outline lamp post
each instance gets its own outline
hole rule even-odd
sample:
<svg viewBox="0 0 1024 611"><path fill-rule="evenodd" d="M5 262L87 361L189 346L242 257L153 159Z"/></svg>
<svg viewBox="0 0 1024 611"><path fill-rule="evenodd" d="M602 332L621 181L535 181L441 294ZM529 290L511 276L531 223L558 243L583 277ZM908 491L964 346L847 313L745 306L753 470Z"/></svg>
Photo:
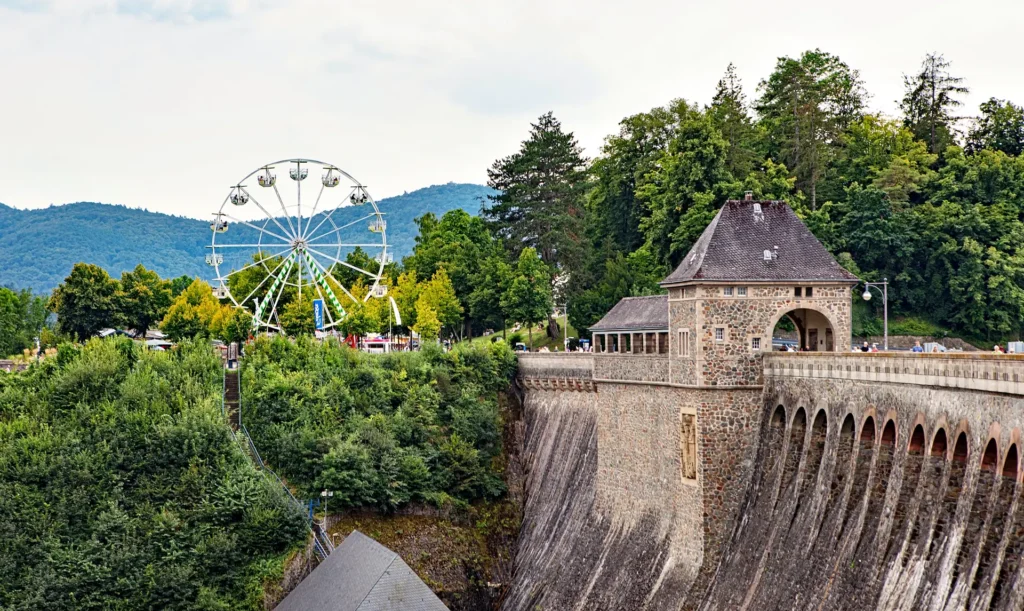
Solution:
<svg viewBox="0 0 1024 611"><path fill-rule="evenodd" d="M324 521L324 531L326 532L328 525L327 500L331 497L333 497L333 491L325 490L321 491L321 496L324 500L324 514L325 512Z"/></svg>
<svg viewBox="0 0 1024 611"><path fill-rule="evenodd" d="M870 301L872 297L870 290L872 288L878 290L882 297L883 301L883 318L884 340L884 350L888 351L888 325L887 302L887 278L883 278L883 282L865 282L865 289L862 298L866 301Z"/></svg>

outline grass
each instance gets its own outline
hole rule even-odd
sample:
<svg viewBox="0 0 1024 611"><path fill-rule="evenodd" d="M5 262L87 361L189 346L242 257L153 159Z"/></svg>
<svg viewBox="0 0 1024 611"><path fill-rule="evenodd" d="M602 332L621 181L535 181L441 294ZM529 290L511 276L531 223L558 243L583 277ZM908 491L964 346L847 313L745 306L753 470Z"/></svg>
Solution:
<svg viewBox="0 0 1024 611"><path fill-rule="evenodd" d="M546 321L532 328L533 340L533 351L539 350L543 347L547 347L551 351L564 351L562 327L565 323L565 318L558 318L559 333L556 338L548 338L547 333L548 322ZM514 333L521 336L521 341L528 346L530 345L529 330L525 327L513 332L510 326L505 337L511 338ZM502 337L502 330L496 330L495 334L464 340L476 343L485 343L490 342L496 337ZM579 337L575 328L568 325L568 337Z"/></svg>

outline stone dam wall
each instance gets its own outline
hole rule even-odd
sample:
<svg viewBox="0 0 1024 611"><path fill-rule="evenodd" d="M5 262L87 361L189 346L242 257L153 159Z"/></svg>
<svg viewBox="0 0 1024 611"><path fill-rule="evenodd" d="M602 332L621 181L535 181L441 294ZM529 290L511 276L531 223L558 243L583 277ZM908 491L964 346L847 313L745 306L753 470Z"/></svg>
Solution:
<svg viewBox="0 0 1024 611"><path fill-rule="evenodd" d="M525 389L527 495L514 579L503 610L606 609L1024 609L1024 501L1021 497L1020 433L1024 426L1024 356L777 353L763 356L763 384L755 387L699 388L665 383L656 356L530 355L520 359L520 379Z"/></svg>

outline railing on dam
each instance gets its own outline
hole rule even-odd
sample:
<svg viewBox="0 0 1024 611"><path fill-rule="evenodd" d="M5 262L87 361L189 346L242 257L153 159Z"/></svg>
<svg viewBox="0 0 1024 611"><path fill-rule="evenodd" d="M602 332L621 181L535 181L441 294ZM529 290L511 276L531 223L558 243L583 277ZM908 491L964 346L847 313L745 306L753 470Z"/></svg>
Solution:
<svg viewBox="0 0 1024 611"><path fill-rule="evenodd" d="M818 378L919 385L983 391L1024 396L1024 355L1012 355L981 353L888 353L771 353L764 356L764 378Z"/></svg>

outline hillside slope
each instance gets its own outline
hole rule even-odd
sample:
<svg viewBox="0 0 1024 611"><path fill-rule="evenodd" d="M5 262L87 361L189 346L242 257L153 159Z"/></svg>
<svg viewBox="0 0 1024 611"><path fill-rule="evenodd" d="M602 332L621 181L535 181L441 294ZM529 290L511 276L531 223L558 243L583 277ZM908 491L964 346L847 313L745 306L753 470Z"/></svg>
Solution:
<svg viewBox="0 0 1024 611"><path fill-rule="evenodd" d="M116 205L83 202L32 210L19 210L0 204L0 286L48 291L61 282L75 262L84 261L100 265L112 275L117 276L141 263L164 277L175 277L183 274L205 278L211 276L211 269L204 264L205 246L209 244L210 232L207 221L158 213ZM457 207L476 215L491 189L482 185L448 183L428 187L378 202L388 221L388 242L396 260L411 253L417 231L414 219L428 212L440 215ZM361 216L356 209L340 209L333 219L342 220Z"/></svg>

